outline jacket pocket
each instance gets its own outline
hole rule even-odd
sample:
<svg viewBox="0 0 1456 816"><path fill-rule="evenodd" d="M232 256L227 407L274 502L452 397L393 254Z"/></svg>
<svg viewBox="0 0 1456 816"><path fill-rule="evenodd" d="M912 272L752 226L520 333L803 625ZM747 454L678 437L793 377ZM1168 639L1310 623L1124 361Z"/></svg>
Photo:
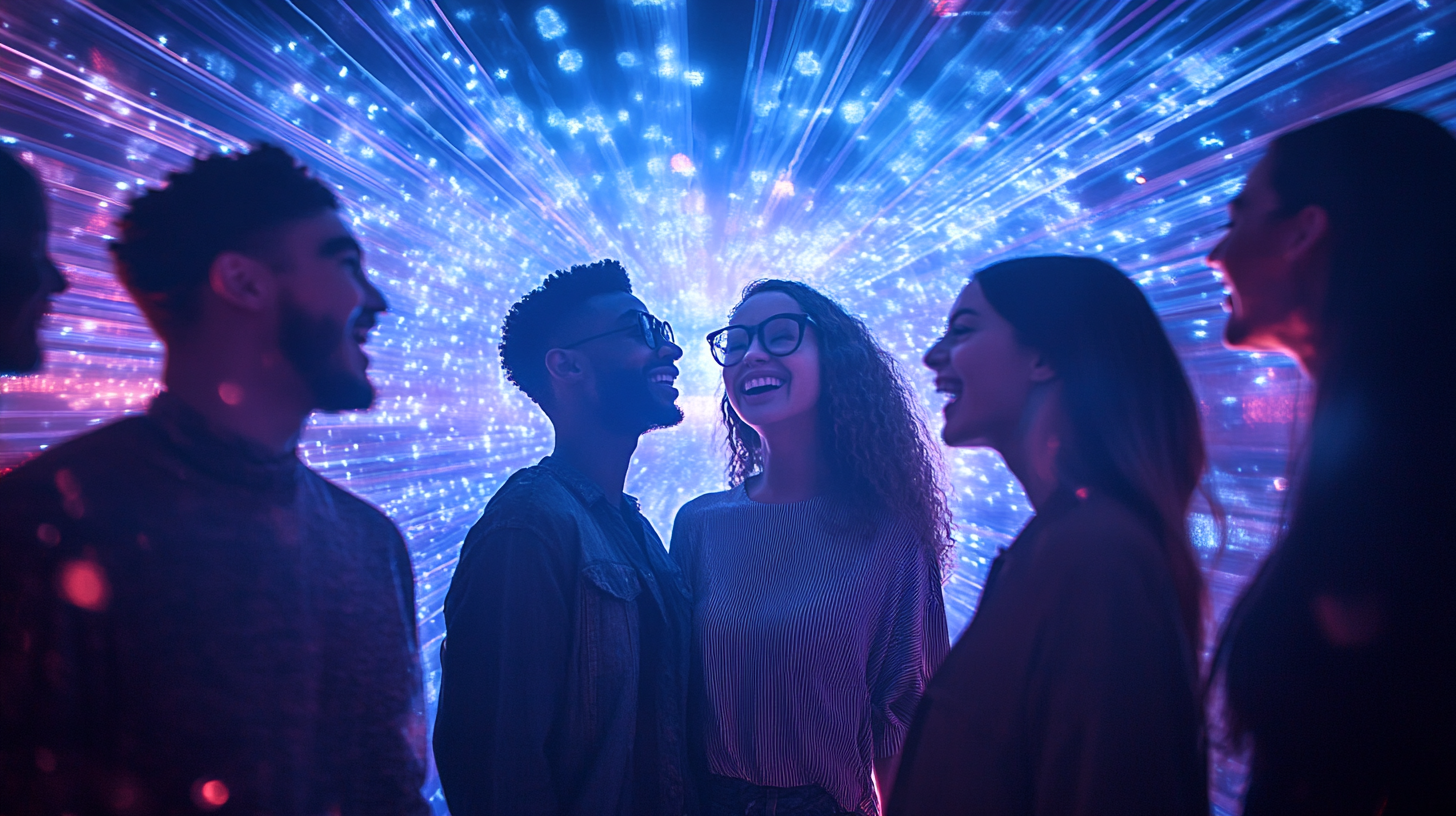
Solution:
<svg viewBox="0 0 1456 816"><path fill-rule="evenodd" d="M641 579L633 567L609 562L595 562L580 568L578 622L581 641L581 689L586 731L609 743L624 739L629 746L635 719L641 656L640 627L637 600L642 591Z"/></svg>

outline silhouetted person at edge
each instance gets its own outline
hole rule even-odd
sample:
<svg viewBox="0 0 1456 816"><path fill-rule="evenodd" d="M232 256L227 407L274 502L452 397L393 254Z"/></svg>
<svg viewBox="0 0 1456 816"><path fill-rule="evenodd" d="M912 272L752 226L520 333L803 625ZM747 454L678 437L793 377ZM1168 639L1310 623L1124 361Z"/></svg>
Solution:
<svg viewBox="0 0 1456 816"><path fill-rule="evenodd" d="M442 688L433 744L445 796L453 816L530 815L629 816L684 813L686 806L686 697L691 611L684 583L655 532L622 487L640 435L682 421L673 384L682 350L674 344L672 331L632 295L628 277L616 261L605 260L554 274L512 307L504 322L500 351L505 372L549 417L557 435L553 454L507 479L467 538L445 604L447 639L442 649Z"/></svg>
<svg viewBox="0 0 1456 816"><path fill-rule="evenodd" d="M1231 313L1224 336L1231 347L1290 353L1315 381L1312 421L1295 466L1286 529L1232 613L1215 666L1223 680L1234 734L1252 741L1251 774L1243 811L1250 816L1273 814L1456 814L1456 366L1456 338L1449 314L1456 303L1456 138L1436 123L1410 112L1367 107L1279 136L1231 205L1228 233L1208 258L1232 286Z"/></svg>
<svg viewBox="0 0 1456 816"><path fill-rule="evenodd" d="M0 672L6 813L179 813L228 807L223 812L294 814L423 814L424 742L411 568L402 536L382 513L307 469L294 452L299 433L310 412L367 409L374 397L361 347L385 301L363 273L361 250L338 213L333 193L277 148L263 146L244 156L204 158L133 201L113 247L121 279L167 347L163 390L145 412L54 447L0 480L0 607L5 624Z"/></svg>
<svg viewBox="0 0 1456 816"><path fill-rule="evenodd" d="M41 357L37 336L40 322L49 309L51 296L65 291L67 283L49 256L47 249L48 219L42 188L31 171L9 153L0 149L0 374L28 373L38 367Z"/></svg>
<svg viewBox="0 0 1456 816"><path fill-rule="evenodd" d="M989 447L1001 454L1037 512L1021 533L993 562L974 616L925 692L910 729L889 808L890 816L1205 816L1209 813L1199 670L1204 585L1185 519L1205 466L1197 402L1156 314L1139 288L1112 265L1090 258L1043 255L998 263L977 272L951 308L946 333L924 356L947 397L942 438L954 447Z"/></svg>

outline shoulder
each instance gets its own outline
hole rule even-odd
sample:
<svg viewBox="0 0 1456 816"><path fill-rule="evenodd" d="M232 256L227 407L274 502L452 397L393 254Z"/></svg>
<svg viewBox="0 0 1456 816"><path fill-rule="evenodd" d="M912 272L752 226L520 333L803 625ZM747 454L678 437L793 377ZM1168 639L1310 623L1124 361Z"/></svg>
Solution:
<svg viewBox="0 0 1456 816"><path fill-rule="evenodd" d="M578 540L583 519L589 518L589 511L576 494L546 468L538 465L524 468L513 473L491 498L481 517L472 528L467 538L467 544L502 531L514 531L528 534L543 541L562 542Z"/></svg>
<svg viewBox="0 0 1456 816"><path fill-rule="evenodd" d="M156 432L150 421L143 417L131 417L116 421L91 432L72 438L43 452L0 479L0 490L13 489L38 482L51 483L56 473L68 469L73 470L100 471L112 466L134 466L136 452L155 436Z"/></svg>
<svg viewBox="0 0 1456 816"><path fill-rule="evenodd" d="M146 417L133 417L120 420L52 447L0 478L0 516L9 517L18 513L28 518L35 513L48 513L67 499L74 500L83 495L87 486L95 484L116 484L118 479L134 479L149 461L148 450L155 447L158 431Z"/></svg>
<svg viewBox="0 0 1456 816"><path fill-rule="evenodd" d="M1113 566L1143 563L1160 565L1162 558L1158 538L1150 524L1136 514L1122 502L1110 497L1095 494L1087 499L1075 500L1075 504L1048 521L1038 537L1038 551L1044 557L1052 558L1072 570L1102 572Z"/></svg>
<svg viewBox="0 0 1456 816"><path fill-rule="evenodd" d="M708 493L699 496L684 504L675 517L674 526L686 522L693 523L708 515L735 504L735 498L740 489L731 488L726 490Z"/></svg>
<svg viewBox="0 0 1456 816"><path fill-rule="evenodd" d="M403 544L403 537L394 523L382 510L375 505L308 468L304 468L304 477L320 489L327 493L335 508L350 521L371 533Z"/></svg>

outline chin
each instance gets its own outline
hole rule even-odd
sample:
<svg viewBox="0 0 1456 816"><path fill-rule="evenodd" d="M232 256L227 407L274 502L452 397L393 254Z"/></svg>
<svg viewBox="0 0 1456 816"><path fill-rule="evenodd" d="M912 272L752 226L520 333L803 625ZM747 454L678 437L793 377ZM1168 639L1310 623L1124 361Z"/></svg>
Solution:
<svg viewBox="0 0 1456 816"><path fill-rule="evenodd" d="M6 348L0 349L0 373L7 374L24 374L33 372L40 367L42 357L39 346L32 344L16 348Z"/></svg>
<svg viewBox="0 0 1456 816"><path fill-rule="evenodd" d="M650 420L647 426L641 433L674 427L684 421L685 415L681 408L674 404L658 412Z"/></svg>
<svg viewBox="0 0 1456 816"><path fill-rule="evenodd" d="M374 387L367 378L350 375L346 377L330 378L313 384L316 409L327 412L335 412L355 410L366 410L372 406L376 393Z"/></svg>

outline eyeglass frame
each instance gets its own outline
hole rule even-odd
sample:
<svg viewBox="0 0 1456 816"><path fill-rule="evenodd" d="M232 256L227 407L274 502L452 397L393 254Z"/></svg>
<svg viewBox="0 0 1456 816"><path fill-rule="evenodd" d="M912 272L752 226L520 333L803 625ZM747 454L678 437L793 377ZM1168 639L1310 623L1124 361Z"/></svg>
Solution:
<svg viewBox="0 0 1456 816"><path fill-rule="evenodd" d="M675 343L675 334L670 324L643 310L632 310L638 319L635 325L623 326L581 339L570 344L558 346L562 349L573 349L587 342L634 329L639 331L642 339L649 349L656 350L666 343Z"/></svg>
<svg viewBox="0 0 1456 816"><path fill-rule="evenodd" d="M780 313L769 317L753 326L735 325L731 324L708 334L705 339L710 348L710 354L720 366L725 368L742 363L742 358L731 364L726 363L719 359L714 339L734 329L739 329L749 332L748 348L756 338L760 340L760 346L769 354L776 357L785 357L794 354L802 345L808 327L819 328L813 318L806 313ZM799 336L793 348L784 352L775 352L769 349L767 343L762 339L762 334L768 323L780 319L790 319L799 324ZM743 354L747 355L747 348Z"/></svg>

